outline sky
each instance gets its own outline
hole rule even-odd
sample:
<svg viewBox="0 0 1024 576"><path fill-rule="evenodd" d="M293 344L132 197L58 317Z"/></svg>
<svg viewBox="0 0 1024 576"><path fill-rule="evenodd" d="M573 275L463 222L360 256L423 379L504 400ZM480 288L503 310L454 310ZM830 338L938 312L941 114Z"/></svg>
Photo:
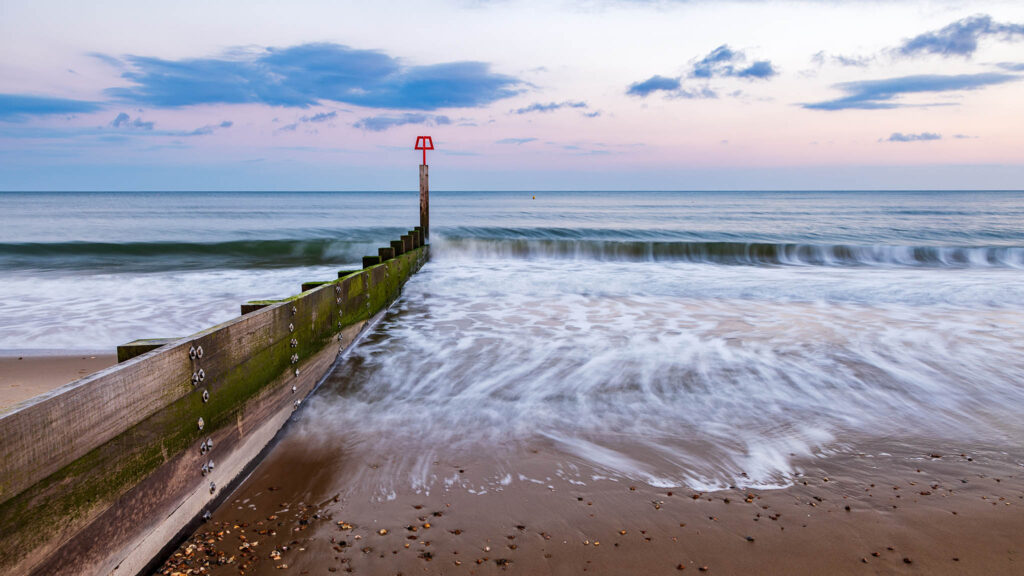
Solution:
<svg viewBox="0 0 1024 576"><path fill-rule="evenodd" d="M0 190L396 190L417 188L416 136L429 135L432 190L1024 189L1024 2L821 0L796 1L608 0L473 0L380 2L228 0L145 1L0 0Z"/></svg>

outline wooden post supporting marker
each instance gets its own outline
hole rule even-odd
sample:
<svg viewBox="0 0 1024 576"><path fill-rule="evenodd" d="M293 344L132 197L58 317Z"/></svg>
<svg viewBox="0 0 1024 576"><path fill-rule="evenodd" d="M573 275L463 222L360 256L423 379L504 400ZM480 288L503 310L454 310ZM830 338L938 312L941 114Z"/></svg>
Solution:
<svg viewBox="0 0 1024 576"><path fill-rule="evenodd" d="M422 230L421 244L426 244L429 238L429 177L428 170L429 168L426 162L426 151L435 149L430 136L418 136L416 142L414 149L423 151L422 162L419 168L420 200L420 226Z"/></svg>

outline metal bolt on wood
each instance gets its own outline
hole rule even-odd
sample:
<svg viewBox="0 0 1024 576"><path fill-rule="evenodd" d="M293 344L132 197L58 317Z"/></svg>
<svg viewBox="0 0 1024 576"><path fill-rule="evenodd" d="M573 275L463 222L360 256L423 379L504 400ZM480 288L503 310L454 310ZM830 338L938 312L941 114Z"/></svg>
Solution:
<svg viewBox="0 0 1024 576"><path fill-rule="evenodd" d="M205 403L209 401L209 393L207 390L203 390L202 397L203 402Z"/></svg>
<svg viewBox="0 0 1024 576"><path fill-rule="evenodd" d="M201 368L200 368L197 374L198 378L200 382L204 381L206 376L205 371Z"/></svg>
<svg viewBox="0 0 1024 576"><path fill-rule="evenodd" d="M189 350L189 355L190 359L195 359L197 355L197 352L194 346L191 346Z"/></svg>
<svg viewBox="0 0 1024 576"><path fill-rule="evenodd" d="M210 489L210 494L214 494L216 491L216 485L215 483L211 481L209 491Z"/></svg>
<svg viewBox="0 0 1024 576"><path fill-rule="evenodd" d="M198 346L196 349L196 357L200 359L203 357L204 353L203 348L202 346Z"/></svg>
<svg viewBox="0 0 1024 576"><path fill-rule="evenodd" d="M191 383L192 381L193 386L195 386L200 382L198 374L194 372L191 378Z"/></svg>
<svg viewBox="0 0 1024 576"><path fill-rule="evenodd" d="M197 426L200 431L203 430L205 424L203 419L204 418L200 417L197 422Z"/></svg>
<svg viewBox="0 0 1024 576"><path fill-rule="evenodd" d="M293 338L293 339L290 340L290 347L292 348L296 348L298 343L297 341L298 340Z"/></svg>
<svg viewBox="0 0 1024 576"><path fill-rule="evenodd" d="M294 326L291 322L288 326L289 332L294 332Z"/></svg>
<svg viewBox="0 0 1024 576"><path fill-rule="evenodd" d="M291 312L293 316L297 314L297 308L294 306L291 307Z"/></svg>

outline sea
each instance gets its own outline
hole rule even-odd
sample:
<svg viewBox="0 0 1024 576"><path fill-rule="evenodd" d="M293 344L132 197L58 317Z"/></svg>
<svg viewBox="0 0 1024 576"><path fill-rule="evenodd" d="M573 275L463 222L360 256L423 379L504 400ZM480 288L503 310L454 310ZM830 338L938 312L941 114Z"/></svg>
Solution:
<svg viewBox="0 0 1024 576"><path fill-rule="evenodd" d="M497 458L531 442L544 442L602 477L708 490L736 485L769 488L790 485L801 472L799 462L890 447L927 455L930 446L988 451L1024 462L1024 192L873 191L673 192L435 192L431 193L431 261L406 284L403 295L362 340L343 357L292 427L367 453L403 447L379 492L428 491L447 481L433 464L485 446ZM417 192L254 192L22 193L0 192L0 350L5 354L107 352L132 339L184 336L237 316L242 302L295 295L302 282L332 279L419 223Z"/></svg>

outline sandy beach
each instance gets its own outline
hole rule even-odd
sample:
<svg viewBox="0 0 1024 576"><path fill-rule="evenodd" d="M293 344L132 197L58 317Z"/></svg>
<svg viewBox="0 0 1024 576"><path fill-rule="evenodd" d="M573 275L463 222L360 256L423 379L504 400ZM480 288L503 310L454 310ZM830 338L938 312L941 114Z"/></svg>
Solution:
<svg viewBox="0 0 1024 576"><path fill-rule="evenodd" d="M997 452L931 452L896 454L849 454L799 463L805 472L790 487L772 490L732 489L707 493L604 478L599 473L545 445L524 446L514 461L495 462L484 448L474 457L434 464L440 474L451 474L444 488L419 493L378 491L387 461L402 454L366 454L310 453L301 441L287 437L236 493L156 573L166 575L186 573L237 574L330 574L489 574L511 572L526 574L675 574L679 572L729 574L1019 574L1024 566L1024 484L1019 463Z"/></svg>
<svg viewBox="0 0 1024 576"><path fill-rule="evenodd" d="M0 411L11 407L23 401L100 370L116 364L116 354L77 354L31 355L27 354L0 356Z"/></svg>

